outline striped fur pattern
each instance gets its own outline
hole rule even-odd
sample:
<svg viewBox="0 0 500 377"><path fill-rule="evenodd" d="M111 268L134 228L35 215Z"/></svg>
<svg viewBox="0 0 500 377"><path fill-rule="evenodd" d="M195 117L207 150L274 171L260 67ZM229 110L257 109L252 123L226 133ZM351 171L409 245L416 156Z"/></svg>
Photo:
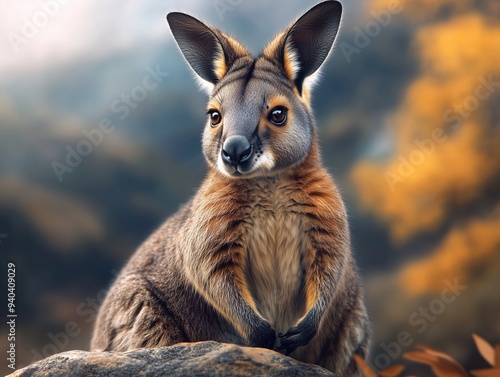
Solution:
<svg viewBox="0 0 500 377"><path fill-rule="evenodd" d="M326 1L313 8L272 41L257 58L253 57L233 38L183 13L169 14L168 21L181 51L194 71L210 91L209 114L203 137L203 151L208 163L207 176L195 196L153 234L132 257L110 290L99 312L91 346L92 350L123 351L143 347L165 346L181 342L212 340L273 349L300 360L320 365L342 376L360 376L352 355L368 356L369 323L363 300L363 293L351 251L346 212L335 184L321 164L315 126L310 104L311 83L332 47L340 23L341 7L337 1Z"/></svg>

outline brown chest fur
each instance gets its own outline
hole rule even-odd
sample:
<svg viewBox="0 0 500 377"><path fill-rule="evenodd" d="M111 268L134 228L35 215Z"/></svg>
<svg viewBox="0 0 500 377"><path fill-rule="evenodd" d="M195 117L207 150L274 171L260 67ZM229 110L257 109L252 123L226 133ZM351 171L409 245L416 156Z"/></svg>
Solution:
<svg viewBox="0 0 500 377"><path fill-rule="evenodd" d="M306 240L304 227L301 216L291 209L291 195L284 186L277 185L272 187L264 184L254 190L252 206L248 210L249 221L243 240L246 251L246 264L245 273L247 281L258 311L278 332L286 331L305 313L305 300L302 261L302 252L306 249L305 244Z"/></svg>
<svg viewBox="0 0 500 377"><path fill-rule="evenodd" d="M291 174L253 181L223 182L212 175L206 182L194 206L197 220L191 228L194 242L182 249L196 251L195 246L203 242L201 255L209 255L205 268L197 270L193 274L205 274L209 279L210 266L237 260L242 268L241 272L234 271L245 282L256 310L278 332L285 331L298 322L315 301L315 295L311 281L307 282L306 274L316 257L315 248L312 244L313 238L321 240L321 247L328 251L335 249L342 250L348 243L348 237L345 211L337 191L327 172L313 163L312 168L303 168ZM330 263L331 258L346 259L350 255L342 253L335 256L321 258L315 263ZM238 245L239 251L235 254L236 250L230 245ZM336 273L341 276L340 263Z"/></svg>

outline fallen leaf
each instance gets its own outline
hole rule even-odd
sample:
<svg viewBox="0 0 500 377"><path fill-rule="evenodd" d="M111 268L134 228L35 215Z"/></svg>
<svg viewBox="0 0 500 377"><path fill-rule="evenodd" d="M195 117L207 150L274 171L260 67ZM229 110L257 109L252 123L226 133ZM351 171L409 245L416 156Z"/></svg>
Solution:
<svg viewBox="0 0 500 377"><path fill-rule="evenodd" d="M408 352L403 354L403 357L409 360L422 363L424 364L431 365L433 363L438 361L438 357L428 354L424 352L418 352L414 351L416 352Z"/></svg>
<svg viewBox="0 0 500 377"><path fill-rule="evenodd" d="M365 362L363 358L362 358L358 355L354 355L354 359L358 367L365 377L377 377L377 375Z"/></svg>
<svg viewBox="0 0 500 377"><path fill-rule="evenodd" d="M481 337L476 334L472 334L472 336L475 342L477 348L479 352L482 356L491 366L495 366L495 351L493 347L485 340ZM497 361L497 365L499 365L498 360Z"/></svg>
<svg viewBox="0 0 500 377"><path fill-rule="evenodd" d="M415 346L419 349L423 350L424 352L438 357L448 361L453 364L463 369L462 367L454 358L447 354L440 351L427 346L421 345L419 345Z"/></svg>
<svg viewBox="0 0 500 377"><path fill-rule="evenodd" d="M430 366L435 375L439 377L468 377L468 375L465 371L461 365L457 364L455 360L451 362L446 358L442 358L428 352L410 352L403 355L406 359L422 363Z"/></svg>
<svg viewBox="0 0 500 377"><path fill-rule="evenodd" d="M473 376L478 377L500 377L500 369L495 369L491 368L493 369L472 370L471 373Z"/></svg>

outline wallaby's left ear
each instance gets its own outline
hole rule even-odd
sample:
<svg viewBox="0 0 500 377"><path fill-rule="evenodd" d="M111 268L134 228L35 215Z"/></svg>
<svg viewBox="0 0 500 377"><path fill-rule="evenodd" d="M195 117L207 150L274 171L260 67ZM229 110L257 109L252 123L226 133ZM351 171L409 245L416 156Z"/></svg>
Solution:
<svg viewBox="0 0 500 377"><path fill-rule="evenodd" d="M340 25L342 10L342 5L337 1L326 1L317 5L300 17L298 21L268 45L264 51L264 55L276 59L283 67L290 80L293 81L300 94L302 94L305 78L313 79L314 75L325 61L332 47Z"/></svg>

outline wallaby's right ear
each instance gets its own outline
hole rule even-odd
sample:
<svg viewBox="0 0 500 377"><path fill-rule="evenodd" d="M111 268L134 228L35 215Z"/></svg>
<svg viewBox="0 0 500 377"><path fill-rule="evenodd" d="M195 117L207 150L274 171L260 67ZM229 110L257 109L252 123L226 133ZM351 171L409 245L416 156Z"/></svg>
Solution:
<svg viewBox="0 0 500 377"><path fill-rule="evenodd" d="M325 61L331 50L339 29L342 12L342 5L337 1L324 1L311 8L286 30L269 43L263 52L268 58L276 60L281 66L289 78L295 85L302 96L304 88L308 92L315 80L318 71Z"/></svg>
<svg viewBox="0 0 500 377"><path fill-rule="evenodd" d="M245 48L237 41L233 38L215 29L209 27L197 19L184 13L172 12L167 15L167 20L176 41L182 53L189 64L200 79L200 83L204 88L210 92L215 84L222 79L232 65L238 58L249 54Z"/></svg>

